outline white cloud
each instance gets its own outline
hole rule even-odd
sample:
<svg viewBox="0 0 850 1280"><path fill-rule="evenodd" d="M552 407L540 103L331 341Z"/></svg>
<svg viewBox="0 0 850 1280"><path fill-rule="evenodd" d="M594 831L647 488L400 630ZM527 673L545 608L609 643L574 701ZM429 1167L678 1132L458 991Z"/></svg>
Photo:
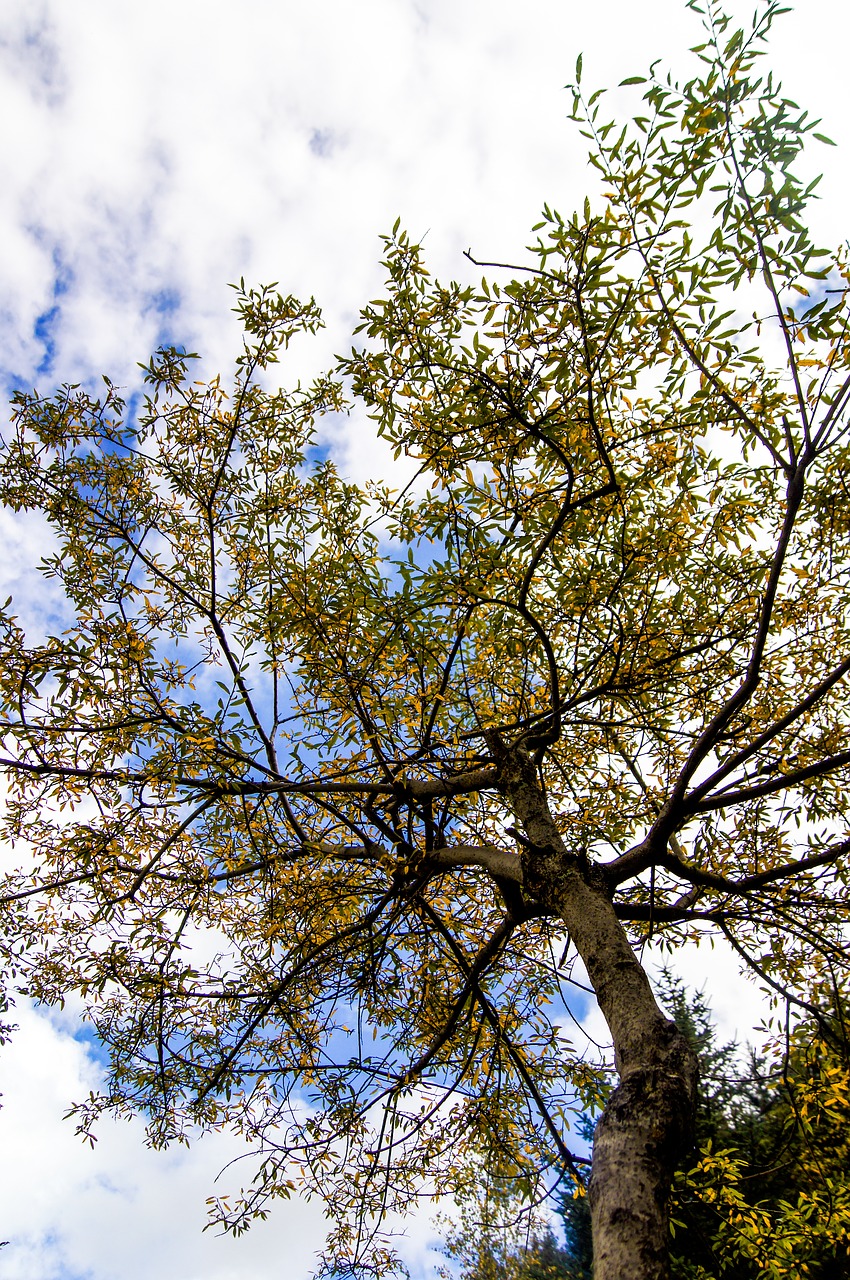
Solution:
<svg viewBox="0 0 850 1280"><path fill-rule="evenodd" d="M208 1135L188 1148L178 1146L161 1153L145 1149L142 1121L100 1123L94 1149L75 1135L73 1121L62 1118L72 1100L81 1100L102 1085L102 1074L89 1042L79 1036L80 1024L73 1009L51 1015L24 1004L14 1012L19 1029L0 1055L0 1090L5 1104L0 1112L0 1237L11 1242L0 1251L1 1280L146 1280L155 1275L167 1280L297 1280L309 1275L328 1226L318 1203L295 1199L278 1203L265 1223L259 1222L239 1240L205 1231L205 1200L211 1193L237 1189L247 1165L221 1170L247 1149L232 1136ZM421 1214L397 1226L406 1233L403 1248L414 1275L427 1267L433 1235L428 1215Z"/></svg>
<svg viewBox="0 0 850 1280"><path fill-rule="evenodd" d="M317 296L330 321L326 338L292 356L304 370L321 365L346 344L359 305L379 290L378 239L399 214L413 235L426 234L430 257L442 274L472 273L461 253L470 244L480 257L516 260L544 200L568 211L595 185L584 164L584 142L565 119L570 100L562 89L583 49L586 84L613 84L660 56L682 66L681 51L700 37L681 0L602 0L594 6L571 0L325 0L154 0L134 5L107 0L0 0L0 327L0 377L47 390L63 379L83 382L103 371L126 383L163 335L202 351L226 370L236 339L226 282L279 280L284 289ZM143 1151L137 1124L106 1129L94 1154L83 1149L59 1116L96 1079L97 1067L66 1030L33 1011L20 1010L21 1031L1 1058L6 1106L0 1115L2 1235L17 1242L0 1252L0 1277L10 1280L88 1275L105 1280L302 1277L323 1230L316 1207L281 1206L267 1223L236 1243L200 1235L205 1197L233 1147L212 1141L164 1156ZM846 236L848 125L845 64L850 11L829 0L808 0L778 21L771 59L796 99L809 106L844 150L813 152L811 167L829 166L813 225L827 242ZM747 1035L759 1008L725 952L681 956L682 971L697 984L704 973L722 1033ZM27 555L47 544L42 524L3 516L2 583L13 582L37 628L51 625L44 585L27 580ZM339 437L354 475L374 474L387 460L365 433ZM423 1259L428 1226L415 1225L417 1258ZM752 0L735 0L734 11L748 18Z"/></svg>
<svg viewBox="0 0 850 1280"><path fill-rule="evenodd" d="M74 378L102 369L125 379L165 329L223 361L233 345L225 281L279 279L286 288L318 295L332 322L326 353L344 344L352 316L379 283L378 237L399 214L414 234L428 233L430 251L443 271L464 271L461 251L471 243L483 257L517 256L544 199L569 210L592 184L584 164L584 142L564 118L570 102L562 87L584 48L586 82L613 83L666 51L682 50L699 31L678 0L596 6L540 0L522 11L508 3L434 1L422 6L388 0L327 0L314 4L258 0L236 6L215 0L119 5L101 0L21 6L6 0L7 29L0 106L16 128L4 130L0 163L8 176L0 206L0 267L9 338L8 369L32 379L46 355L35 322L56 304L53 362L40 379ZM837 20L826 0L810 0L805 13L784 18L776 41L781 67L837 132L846 127L837 78L839 40L814 41L813 32ZM164 317L157 301L172 303Z"/></svg>
<svg viewBox="0 0 850 1280"><path fill-rule="evenodd" d="M0 1057L0 1082L5 1104L0 1114L0 1143L5 1155L0 1167L0 1234L11 1242L0 1254L0 1275L6 1280L64 1280L83 1275L93 1280L148 1280L152 1274L173 1280L277 1280L283 1274L297 1278L308 1274L315 1249L320 1245L326 1228L319 1205L296 1201L282 1203L268 1222L260 1224L239 1241L205 1232L205 1200L220 1169L243 1149L233 1139L208 1137L189 1148L177 1147L163 1153L144 1149L142 1122L102 1124L94 1150L74 1135L73 1122L61 1119L71 1100L83 1098L101 1082L97 1062L62 1022L24 1006L15 1015L21 1027Z"/></svg>

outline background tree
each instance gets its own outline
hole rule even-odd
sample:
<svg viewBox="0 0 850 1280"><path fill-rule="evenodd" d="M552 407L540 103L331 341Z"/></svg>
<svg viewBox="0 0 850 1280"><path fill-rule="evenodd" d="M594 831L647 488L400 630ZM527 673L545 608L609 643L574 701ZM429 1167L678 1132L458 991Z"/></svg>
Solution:
<svg viewBox="0 0 850 1280"><path fill-rule="evenodd" d="M600 1097L605 1079L556 1025L573 962L580 959L610 1030L618 1078L596 1130L590 1186L596 1279L667 1276L668 1188L693 1133L697 1059L686 1037L659 1009L639 959L644 939L716 929L771 985L818 1017L817 984L844 961L847 776L847 408L850 395L846 259L814 247L801 220L811 192L792 173L811 123L755 65L777 4L763 3L746 34L709 3L699 74L682 86L652 74L631 129L603 121L598 92L574 102L608 192L600 209L565 219L546 209L527 263L475 288L431 282L418 246L397 229L387 243L388 295L364 310L361 343L338 371L416 475L404 491L348 485L315 449L315 422L345 404L339 380L274 390L268 371L292 337L319 325L317 307L263 289L238 292L246 339L232 384L192 381L190 357L168 347L145 370L150 394L138 415L116 391L20 395L0 474L4 502L47 514L58 540L46 570L61 581L72 620L60 634L27 638L6 604L1 679L9 797L5 835L28 846L25 867L5 884L6 903L31 906L6 950L32 995L50 1002L81 991L112 1062L107 1091L78 1108L84 1132L102 1110L144 1112L155 1145L229 1123L257 1142L260 1162L252 1188L213 1210L235 1232L296 1185L325 1197L334 1224L326 1266L390 1266L374 1230L391 1207L462 1185L483 1158L534 1194L569 1175L568 1118Z"/></svg>
<svg viewBox="0 0 850 1280"><path fill-rule="evenodd" d="M455 1207L452 1217L444 1219L445 1237L443 1252L453 1265L440 1267L439 1274L445 1280L560 1280L586 1280L575 1245L583 1227L589 1235L590 1223L589 1213L584 1214L575 1236L568 1234L566 1247L557 1240L547 1217L517 1197L511 1184L500 1185L481 1170L481 1182L474 1189L474 1195Z"/></svg>
<svg viewBox="0 0 850 1280"><path fill-rule="evenodd" d="M825 992L824 1007L829 1013L816 1021L806 1017L760 1055L751 1050L743 1062L732 1046L718 1047L704 1006L690 1004L702 1045L705 1085L697 1119L695 1153L676 1178L673 1192L675 1228L673 1274L685 1280L700 1280L717 1275L736 1280L797 1275L829 1280L850 1276L850 1188L847 1135L850 1118L850 1060L845 1019L846 999ZM673 987L671 1011L683 1007L683 992Z"/></svg>

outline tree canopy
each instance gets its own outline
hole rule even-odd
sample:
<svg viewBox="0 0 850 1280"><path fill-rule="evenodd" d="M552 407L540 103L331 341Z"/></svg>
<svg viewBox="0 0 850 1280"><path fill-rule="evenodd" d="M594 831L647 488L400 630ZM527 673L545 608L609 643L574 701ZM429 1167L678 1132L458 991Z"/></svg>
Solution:
<svg viewBox="0 0 850 1280"><path fill-rule="evenodd" d="M324 1197L334 1225L324 1265L356 1272L392 1264L379 1235L383 1215L426 1195L461 1192L484 1158L536 1195L573 1177L570 1120L605 1095L589 1183L597 1280L667 1276L667 1195L677 1160L692 1142L698 1061L686 1037L659 1009L641 963L643 943L722 935L776 996L815 1017L845 958L848 794L848 262L812 243L803 218L814 188L794 176L800 149L817 128L758 64L778 4L763 2L745 32L707 0L695 74L683 84L653 68L631 124L608 121L599 90L585 96L577 66L573 115L588 138L606 195L569 218L547 208L518 267L488 264L480 287L433 281L420 246L397 226L386 242L386 296L365 307L353 350L328 377L287 391L272 376L291 341L321 324L316 303L241 285L236 300L246 336L231 379L196 380L192 355L168 346L150 360L141 408L112 386L20 394L0 462L0 498L13 509L43 512L57 536L44 570L61 584L69 616L55 635L28 636L6 602L0 675L8 800L3 833L26 851L4 887L4 947L22 985L44 1002L80 992L112 1061L107 1089L77 1108L84 1132L102 1111L145 1113L155 1145L227 1124L257 1143L257 1176L241 1198L212 1204L217 1219L236 1232L296 1188ZM347 483L322 445L322 421L348 408L414 466L406 488ZM586 974L610 1031L619 1083L570 1035L563 1007Z"/></svg>

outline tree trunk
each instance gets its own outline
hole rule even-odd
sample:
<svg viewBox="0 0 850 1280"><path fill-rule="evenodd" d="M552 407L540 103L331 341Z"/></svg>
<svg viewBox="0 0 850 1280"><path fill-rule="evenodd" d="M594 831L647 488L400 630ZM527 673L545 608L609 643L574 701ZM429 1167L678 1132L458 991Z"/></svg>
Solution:
<svg viewBox="0 0 850 1280"><path fill-rule="evenodd" d="M696 1056L677 1027L660 1012L647 978L616 915L603 874L567 851L550 813L532 761L524 752L504 752L500 761L500 784L529 842L523 856L523 877L527 894L559 913L583 962L611 1034L620 1081L609 1100L597 1127L589 1192L593 1226L594 1280L665 1280L669 1275L668 1240L668 1200L672 1176L678 1161L692 1139L698 1072Z"/></svg>

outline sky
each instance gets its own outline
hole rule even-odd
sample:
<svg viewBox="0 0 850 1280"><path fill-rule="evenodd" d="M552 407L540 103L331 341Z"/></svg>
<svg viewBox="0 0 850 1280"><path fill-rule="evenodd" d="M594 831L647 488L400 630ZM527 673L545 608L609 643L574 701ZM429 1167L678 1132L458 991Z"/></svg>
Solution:
<svg viewBox="0 0 850 1280"><path fill-rule="evenodd" d="M398 216L441 275L465 278L473 271L462 255L517 262L544 201L568 214L597 189L563 89L583 52L585 86L612 86L658 59L689 75L688 47L700 39L698 20L680 0L525 0L230 0L0 0L0 383L6 398L16 388L92 381L102 372L129 389L138 383L138 364L166 339L203 353L210 369L227 369L238 339L229 282L278 282L284 291L317 298L328 321L324 335L294 352L283 378L315 373L348 345L359 307L381 291L380 240ZM142 1149L140 1125L105 1126L94 1152L83 1146L61 1114L97 1084L100 1067L75 1014L18 1009L19 1033L0 1055L0 1239L0 1280L270 1280L305 1280L324 1229L319 1207L292 1201L238 1242L200 1234L216 1172L239 1151L228 1138L158 1156ZM846 81L850 16L839 0L807 0L777 22L771 62L793 97L817 116L840 150L813 149L810 173L826 170L811 222L826 244L846 238L850 191ZM35 623L51 608L49 592L32 568L48 541L43 525L0 514L0 594L14 593ZM759 1012L758 997L723 952L701 950L679 960L688 981L708 980L722 1034L746 1035ZM357 480L388 467L387 456L358 423L336 441L340 468ZM408 1222L407 1254L415 1280L435 1274L427 1220ZM634 90L610 93L611 113L628 114ZM731 12L747 18L752 4L735 1Z"/></svg>

